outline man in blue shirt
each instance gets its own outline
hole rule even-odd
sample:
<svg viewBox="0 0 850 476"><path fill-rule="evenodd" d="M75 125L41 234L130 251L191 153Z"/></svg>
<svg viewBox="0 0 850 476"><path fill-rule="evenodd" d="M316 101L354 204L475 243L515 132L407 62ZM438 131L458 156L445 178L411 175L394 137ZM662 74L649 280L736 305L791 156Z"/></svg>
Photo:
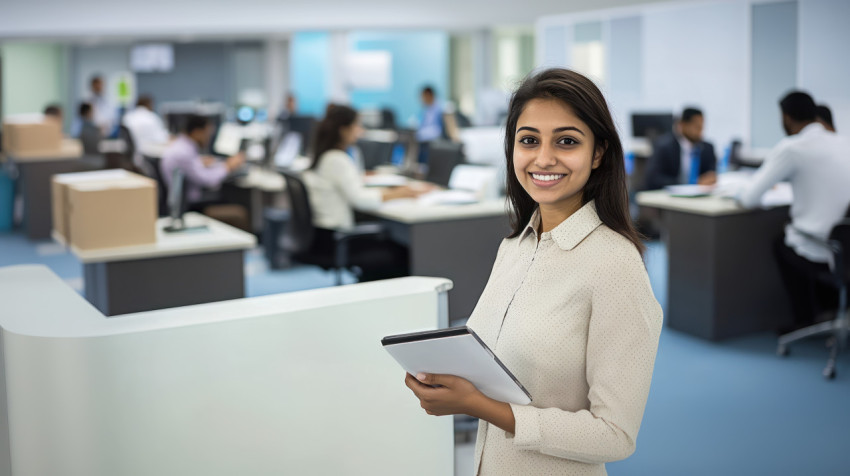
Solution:
<svg viewBox="0 0 850 476"><path fill-rule="evenodd" d="M419 127L416 133L416 138L420 145L419 158L419 163L427 163L428 151L428 142L440 139L444 136L443 112L442 108L437 102L435 98L435 90L430 86L426 86L421 93L421 97L424 109L420 117Z"/></svg>

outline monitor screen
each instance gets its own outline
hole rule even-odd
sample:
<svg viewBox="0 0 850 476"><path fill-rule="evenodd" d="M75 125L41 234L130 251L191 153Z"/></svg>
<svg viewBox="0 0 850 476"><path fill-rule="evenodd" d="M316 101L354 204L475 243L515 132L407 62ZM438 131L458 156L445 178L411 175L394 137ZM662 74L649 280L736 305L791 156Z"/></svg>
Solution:
<svg viewBox="0 0 850 476"><path fill-rule="evenodd" d="M638 113L631 116L632 122L632 137L645 138L652 140L659 136L673 131L674 117L672 113L664 113L642 114Z"/></svg>
<svg viewBox="0 0 850 476"><path fill-rule="evenodd" d="M302 144L302 137L300 133L296 132L287 132L283 137L279 145L274 157L275 166L279 168L287 168L291 167L293 163L300 153Z"/></svg>
<svg viewBox="0 0 850 476"><path fill-rule="evenodd" d="M232 156L237 154L240 150L244 135L242 126L235 123L222 123L218 129L212 149L213 154L224 156Z"/></svg>

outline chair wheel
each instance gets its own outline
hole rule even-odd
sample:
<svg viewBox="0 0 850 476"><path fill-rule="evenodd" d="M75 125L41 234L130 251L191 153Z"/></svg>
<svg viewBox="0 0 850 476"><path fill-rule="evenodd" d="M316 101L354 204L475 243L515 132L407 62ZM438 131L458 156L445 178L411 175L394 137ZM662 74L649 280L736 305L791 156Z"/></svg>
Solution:
<svg viewBox="0 0 850 476"><path fill-rule="evenodd" d="M783 345L779 345L777 348L777 355L781 357L785 357L789 355L790 354L790 350L787 346Z"/></svg>
<svg viewBox="0 0 850 476"><path fill-rule="evenodd" d="M836 376L836 371L835 367L827 367L823 372L824 377L828 380L834 380Z"/></svg>

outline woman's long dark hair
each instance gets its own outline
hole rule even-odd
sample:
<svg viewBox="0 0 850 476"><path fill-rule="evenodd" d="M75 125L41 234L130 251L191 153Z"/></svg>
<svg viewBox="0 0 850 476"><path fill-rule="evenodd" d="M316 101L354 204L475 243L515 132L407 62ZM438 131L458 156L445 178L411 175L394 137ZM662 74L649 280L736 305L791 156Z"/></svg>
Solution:
<svg viewBox="0 0 850 476"><path fill-rule="evenodd" d="M325 116L317 126L314 138L313 158L310 168L315 169L318 165L321 156L326 152L333 149L341 149L343 145L342 141L341 128L353 125L357 119L357 111L350 107L344 105L330 104L327 108Z"/></svg>
<svg viewBox="0 0 850 476"><path fill-rule="evenodd" d="M530 220L538 205L524 189L515 174L513 157L518 119L528 102L534 99L556 99L569 106L578 117L590 127L595 139L594 152L599 145L606 147L598 168L592 170L583 192L583 205L594 199L598 215L604 224L629 240L643 253L644 247L640 235L634 227L629 212L628 196L623 151L619 136L602 93L591 80L576 72L560 68L552 68L527 77L514 93L510 102L505 138L505 151L507 162L507 194L512 206L511 217L512 232L510 238L518 236Z"/></svg>

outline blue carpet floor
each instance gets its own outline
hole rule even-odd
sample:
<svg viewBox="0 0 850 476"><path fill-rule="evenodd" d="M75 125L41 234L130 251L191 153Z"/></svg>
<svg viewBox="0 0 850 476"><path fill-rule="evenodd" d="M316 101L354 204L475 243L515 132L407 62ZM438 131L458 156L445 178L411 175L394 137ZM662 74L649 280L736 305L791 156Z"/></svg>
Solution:
<svg viewBox="0 0 850 476"><path fill-rule="evenodd" d="M716 343L706 342L666 329L662 334L652 388L635 454L625 461L608 464L610 475L850 475L850 352L841 357L837 380L826 382L820 374L827 358L823 339L816 339L793 346L791 355L783 359L775 355L775 336L763 334ZM50 242L30 242L18 233L0 234L0 266L29 263L44 263L76 289L82 291L81 264L61 247ZM254 296L329 286L333 285L333 275L313 267L302 266L281 271L269 270L260 252L256 250L246 254L247 295ZM664 307L666 299L666 251L661 243L651 243L647 252L647 266L656 296Z"/></svg>

